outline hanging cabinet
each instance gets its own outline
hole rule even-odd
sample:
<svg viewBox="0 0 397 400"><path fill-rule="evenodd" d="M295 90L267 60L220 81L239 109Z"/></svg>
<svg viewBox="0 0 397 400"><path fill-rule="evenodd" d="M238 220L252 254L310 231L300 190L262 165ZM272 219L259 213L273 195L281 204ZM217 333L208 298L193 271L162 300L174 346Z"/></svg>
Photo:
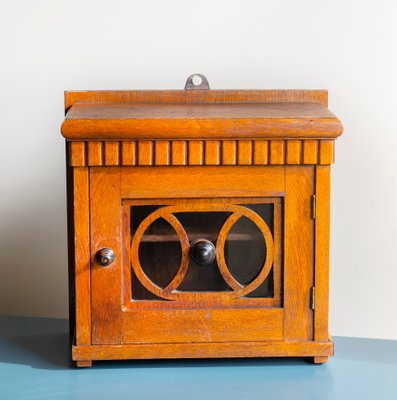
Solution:
<svg viewBox="0 0 397 400"><path fill-rule="evenodd" d="M198 88L189 80L185 90L168 91L94 91L65 93L65 119L61 129L67 145L71 328L73 335L72 355L78 366L89 366L93 360L163 358L306 356L321 364L333 353L333 342L328 332L329 229L330 166L334 159L334 141L342 132L341 122L327 109L327 92L323 90L209 90L205 80Z"/></svg>

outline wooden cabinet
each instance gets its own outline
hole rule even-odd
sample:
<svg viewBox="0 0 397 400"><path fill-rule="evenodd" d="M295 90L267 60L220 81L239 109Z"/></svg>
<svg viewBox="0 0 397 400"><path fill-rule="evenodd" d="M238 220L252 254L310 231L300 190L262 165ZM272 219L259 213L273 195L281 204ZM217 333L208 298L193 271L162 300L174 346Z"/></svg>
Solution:
<svg viewBox="0 0 397 400"><path fill-rule="evenodd" d="M327 91L273 90L238 91L198 89L176 91L98 91L65 93L66 118L61 130L67 142L70 270L71 325L74 336L72 355L78 366L89 366L93 360L160 358L309 356L319 363L326 362L328 356L333 354L333 343L328 333L329 215L330 167L334 158L334 139L342 133L341 122L327 109Z"/></svg>

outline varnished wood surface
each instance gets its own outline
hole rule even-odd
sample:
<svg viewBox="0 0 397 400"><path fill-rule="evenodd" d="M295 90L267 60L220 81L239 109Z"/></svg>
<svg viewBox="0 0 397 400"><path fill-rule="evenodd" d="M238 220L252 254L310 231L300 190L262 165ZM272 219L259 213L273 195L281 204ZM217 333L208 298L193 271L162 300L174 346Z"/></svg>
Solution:
<svg viewBox="0 0 397 400"><path fill-rule="evenodd" d="M219 105L215 104L165 105L148 105L81 103L76 103L71 107L61 128L63 136L69 140L94 139L159 139L218 138L257 138L261 137L272 138L335 138L342 133L342 126L338 119L325 107L319 103L276 103Z"/></svg>
<svg viewBox="0 0 397 400"><path fill-rule="evenodd" d="M66 120L133 120L137 119L154 120L167 120L218 119L282 119L332 119L336 118L334 114L328 110L328 108L319 103L310 102L284 103L273 103L241 104L142 104L120 103L75 103L66 114Z"/></svg>
<svg viewBox="0 0 397 400"><path fill-rule="evenodd" d="M250 342L203 343L182 343L168 344L165 346L161 344L136 344L109 346L73 346L72 353L74 360L98 360L135 359L168 358L209 358L228 357L232 358L243 357L293 357L316 356L326 357L333 354L333 341L320 342L306 341L300 341L258 342L252 341Z"/></svg>
<svg viewBox="0 0 397 400"><path fill-rule="evenodd" d="M327 109L328 101L327 91L323 90L202 90L194 91L178 90L176 91L95 91L65 92L65 109L67 116L62 128L63 135L69 139L129 139L194 138L228 138L232 136L245 138L264 137L301 137L334 138L342 133L342 126L337 118Z"/></svg>
<svg viewBox="0 0 397 400"><path fill-rule="evenodd" d="M222 293L205 293L209 300L205 303L198 294L187 294L169 309L147 309L148 303L143 308L124 306L121 301L127 291L120 286L120 280L130 281L130 269L127 263L128 253L121 257L123 252L121 239L120 222L125 220L121 215L121 207L123 199L137 198L142 199L155 198L150 202L157 203L159 197L187 198L199 195L210 198L204 202L192 202L195 208L206 210L219 208L221 203L227 209L233 200L227 199L227 189L230 197L242 197L251 193L276 196L281 194L284 186L284 167L269 167L265 178L260 167L249 167L249 175L245 176L243 167L230 167L226 168L208 167L202 180L198 174L203 169L191 167L187 175L183 167L172 169L158 169L154 175L151 168L137 170L133 168L113 169L98 168L92 168L90 177L91 185L90 193L91 199L92 283L93 344L122 343L134 341L146 342L163 340L173 342L185 341L189 336L191 341L215 340L242 340L246 337L258 340L281 340L283 333L283 317L284 313L283 309L260 308L255 304L257 299L247 299L247 307L243 309L243 299L236 310L227 309L222 302ZM108 267L100 267L95 261L95 253L103 247L111 247L115 253L115 261ZM270 264L266 264L264 272L258 275L258 283L269 270ZM226 192L222 184L226 178L228 185ZM277 298L268 304L275 304L279 299L279 293ZM136 258L138 253L134 249L131 254ZM240 293L250 289L249 285ZM279 257L279 236L277 253ZM245 316L245 326L241 327ZM255 279L250 285L257 284ZM267 252L272 255L272 248ZM145 171L152 175L146 175Z"/></svg>
<svg viewBox="0 0 397 400"><path fill-rule="evenodd" d="M216 299L210 308L193 310L188 308L188 303L181 309L127 310L123 315L123 343L161 343L165 344L172 343L222 342L235 341L278 341L283 339L283 332L284 310L279 308L256 308L216 309Z"/></svg>
<svg viewBox="0 0 397 400"><path fill-rule="evenodd" d="M92 367L92 361L90 360L80 360L76 361L76 366L80 368L87 368Z"/></svg>
<svg viewBox="0 0 397 400"><path fill-rule="evenodd" d="M310 288L313 283L313 231L314 225L311 216L311 197L314 192L314 171L312 166L298 167L286 167L286 194L284 207L284 306L286 311L284 328L286 340L313 340L313 312L309 307L310 295Z"/></svg>
<svg viewBox="0 0 397 400"><path fill-rule="evenodd" d="M316 364L320 364L327 363L328 361L328 356L314 356L313 359L313 363Z"/></svg>
<svg viewBox="0 0 397 400"><path fill-rule="evenodd" d="M70 91L65 91L65 112L76 102L116 103L157 104L248 104L270 102L318 102L328 107L328 94L327 90L270 90L265 90L139 90L126 90Z"/></svg>
<svg viewBox="0 0 397 400"><path fill-rule="evenodd" d="M108 169L98 168L90 168L90 215L91 237L91 283L92 321L92 344L120 343L122 335L121 306L121 299L122 277L121 272L122 264L121 233L120 181L120 172L118 167L109 167ZM114 251L115 259L113 263L106 267L100 266L96 260L96 253L103 248L110 248Z"/></svg>
<svg viewBox="0 0 397 400"><path fill-rule="evenodd" d="M91 289L91 280L90 275L91 271L90 258L89 198L89 173L88 168L75 168L73 171L73 185L74 191L73 195L74 235L74 248L75 256L74 260L75 294L75 313L76 325L75 329L76 341L77 345L86 345L91 344L91 301L90 297Z"/></svg>
<svg viewBox="0 0 397 400"><path fill-rule="evenodd" d="M284 166L260 167L249 167L245 166L239 167L208 167L204 168L192 166L188 168L182 167L169 168L165 167L152 168L148 167L144 168L124 167L121 174L121 197L125 199L190 198L199 197L216 198L268 196L283 196L285 192Z"/></svg>
<svg viewBox="0 0 397 400"><path fill-rule="evenodd" d="M89 366L94 359L224 357L312 356L315 363L324 363L333 352L333 342L328 339L329 167L334 161L334 139L342 133L342 123L327 109L327 91L201 91L102 91L65 93L66 118L62 131L68 142L68 166L71 174L76 173L68 199L73 202L74 256L72 265L76 290L76 345L73 349L73 356L80 366ZM158 293L149 285L143 287L165 299L152 301L133 301L131 295L131 276L145 282L144 276L137 269L138 251L130 235L129 214L131 204L161 204L167 201L175 207L183 202L209 208L245 203L250 199L267 202L276 197L273 234L253 215L248 216L262 231L270 258L254 280L242 286L229 272L218 250L217 257L221 275L238 296L212 292L179 296L177 289L186 272L186 261L190 245L183 228L172 216L162 215L173 227L182 245L183 258L178 272L168 285ZM274 298L247 298L244 290L266 276L271 264L274 272ZM113 248L116 260L107 267L99 266L94 255L103 247ZM218 237L217 249L235 218L232 214ZM316 286L315 311L310 308L311 286ZM312 219L312 194L317 196L316 219ZM130 272L134 260L134 274Z"/></svg>
<svg viewBox="0 0 397 400"><path fill-rule="evenodd" d="M69 165L74 167L118 165L123 166L186 166L197 165L206 166L229 165L328 165L333 163L334 140L189 140L142 140L140 141L119 141L111 142L105 141L69 142Z"/></svg>
<svg viewBox="0 0 397 400"><path fill-rule="evenodd" d="M315 175L316 195L315 243L315 256L314 279L314 284L316 288L314 318L314 340L325 340L328 336L329 290L329 257L330 235L330 167L316 167Z"/></svg>

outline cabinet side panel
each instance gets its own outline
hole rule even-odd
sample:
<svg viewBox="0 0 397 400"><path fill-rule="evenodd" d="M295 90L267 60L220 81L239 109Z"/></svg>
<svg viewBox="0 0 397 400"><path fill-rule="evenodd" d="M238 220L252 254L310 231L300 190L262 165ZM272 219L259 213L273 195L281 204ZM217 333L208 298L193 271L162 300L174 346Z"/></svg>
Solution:
<svg viewBox="0 0 397 400"><path fill-rule="evenodd" d="M328 337L328 314L329 292L329 265L330 219L330 166L316 166L316 209L315 232L315 285L316 289L314 319L314 339L317 341L325 341Z"/></svg>
<svg viewBox="0 0 397 400"><path fill-rule="evenodd" d="M89 181L88 168L73 168L73 205L74 211L73 215L74 235L74 265L75 287L75 305L76 309L75 313L76 323L76 345L86 345L91 344L91 322L90 291L90 243L89 220Z"/></svg>
<svg viewBox="0 0 397 400"><path fill-rule="evenodd" d="M286 168L286 195L284 208L285 212L284 265L284 276L285 340L313 340L313 313L310 307L310 289L313 283L313 221L311 217L311 197L314 192L314 167L299 167L291 166Z"/></svg>
<svg viewBox="0 0 397 400"><path fill-rule="evenodd" d="M69 311L69 333L71 344L74 340L76 322L75 313L75 264L74 259L75 255L74 248L74 210L73 195L74 191L73 182L73 168L66 166L66 180L67 202L67 229L68 251L68 289ZM66 160L69 156L69 146L66 145Z"/></svg>

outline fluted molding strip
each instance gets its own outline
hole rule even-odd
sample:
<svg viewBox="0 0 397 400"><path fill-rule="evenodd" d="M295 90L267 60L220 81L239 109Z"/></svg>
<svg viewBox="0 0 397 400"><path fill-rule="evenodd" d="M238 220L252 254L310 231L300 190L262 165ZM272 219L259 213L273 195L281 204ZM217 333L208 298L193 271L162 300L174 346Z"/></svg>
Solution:
<svg viewBox="0 0 397 400"><path fill-rule="evenodd" d="M79 141L68 142L69 150L69 165L73 167L96 166L159 166L240 165L326 165L334 163L334 140L188 140L140 140L138 141L91 141L87 142Z"/></svg>

